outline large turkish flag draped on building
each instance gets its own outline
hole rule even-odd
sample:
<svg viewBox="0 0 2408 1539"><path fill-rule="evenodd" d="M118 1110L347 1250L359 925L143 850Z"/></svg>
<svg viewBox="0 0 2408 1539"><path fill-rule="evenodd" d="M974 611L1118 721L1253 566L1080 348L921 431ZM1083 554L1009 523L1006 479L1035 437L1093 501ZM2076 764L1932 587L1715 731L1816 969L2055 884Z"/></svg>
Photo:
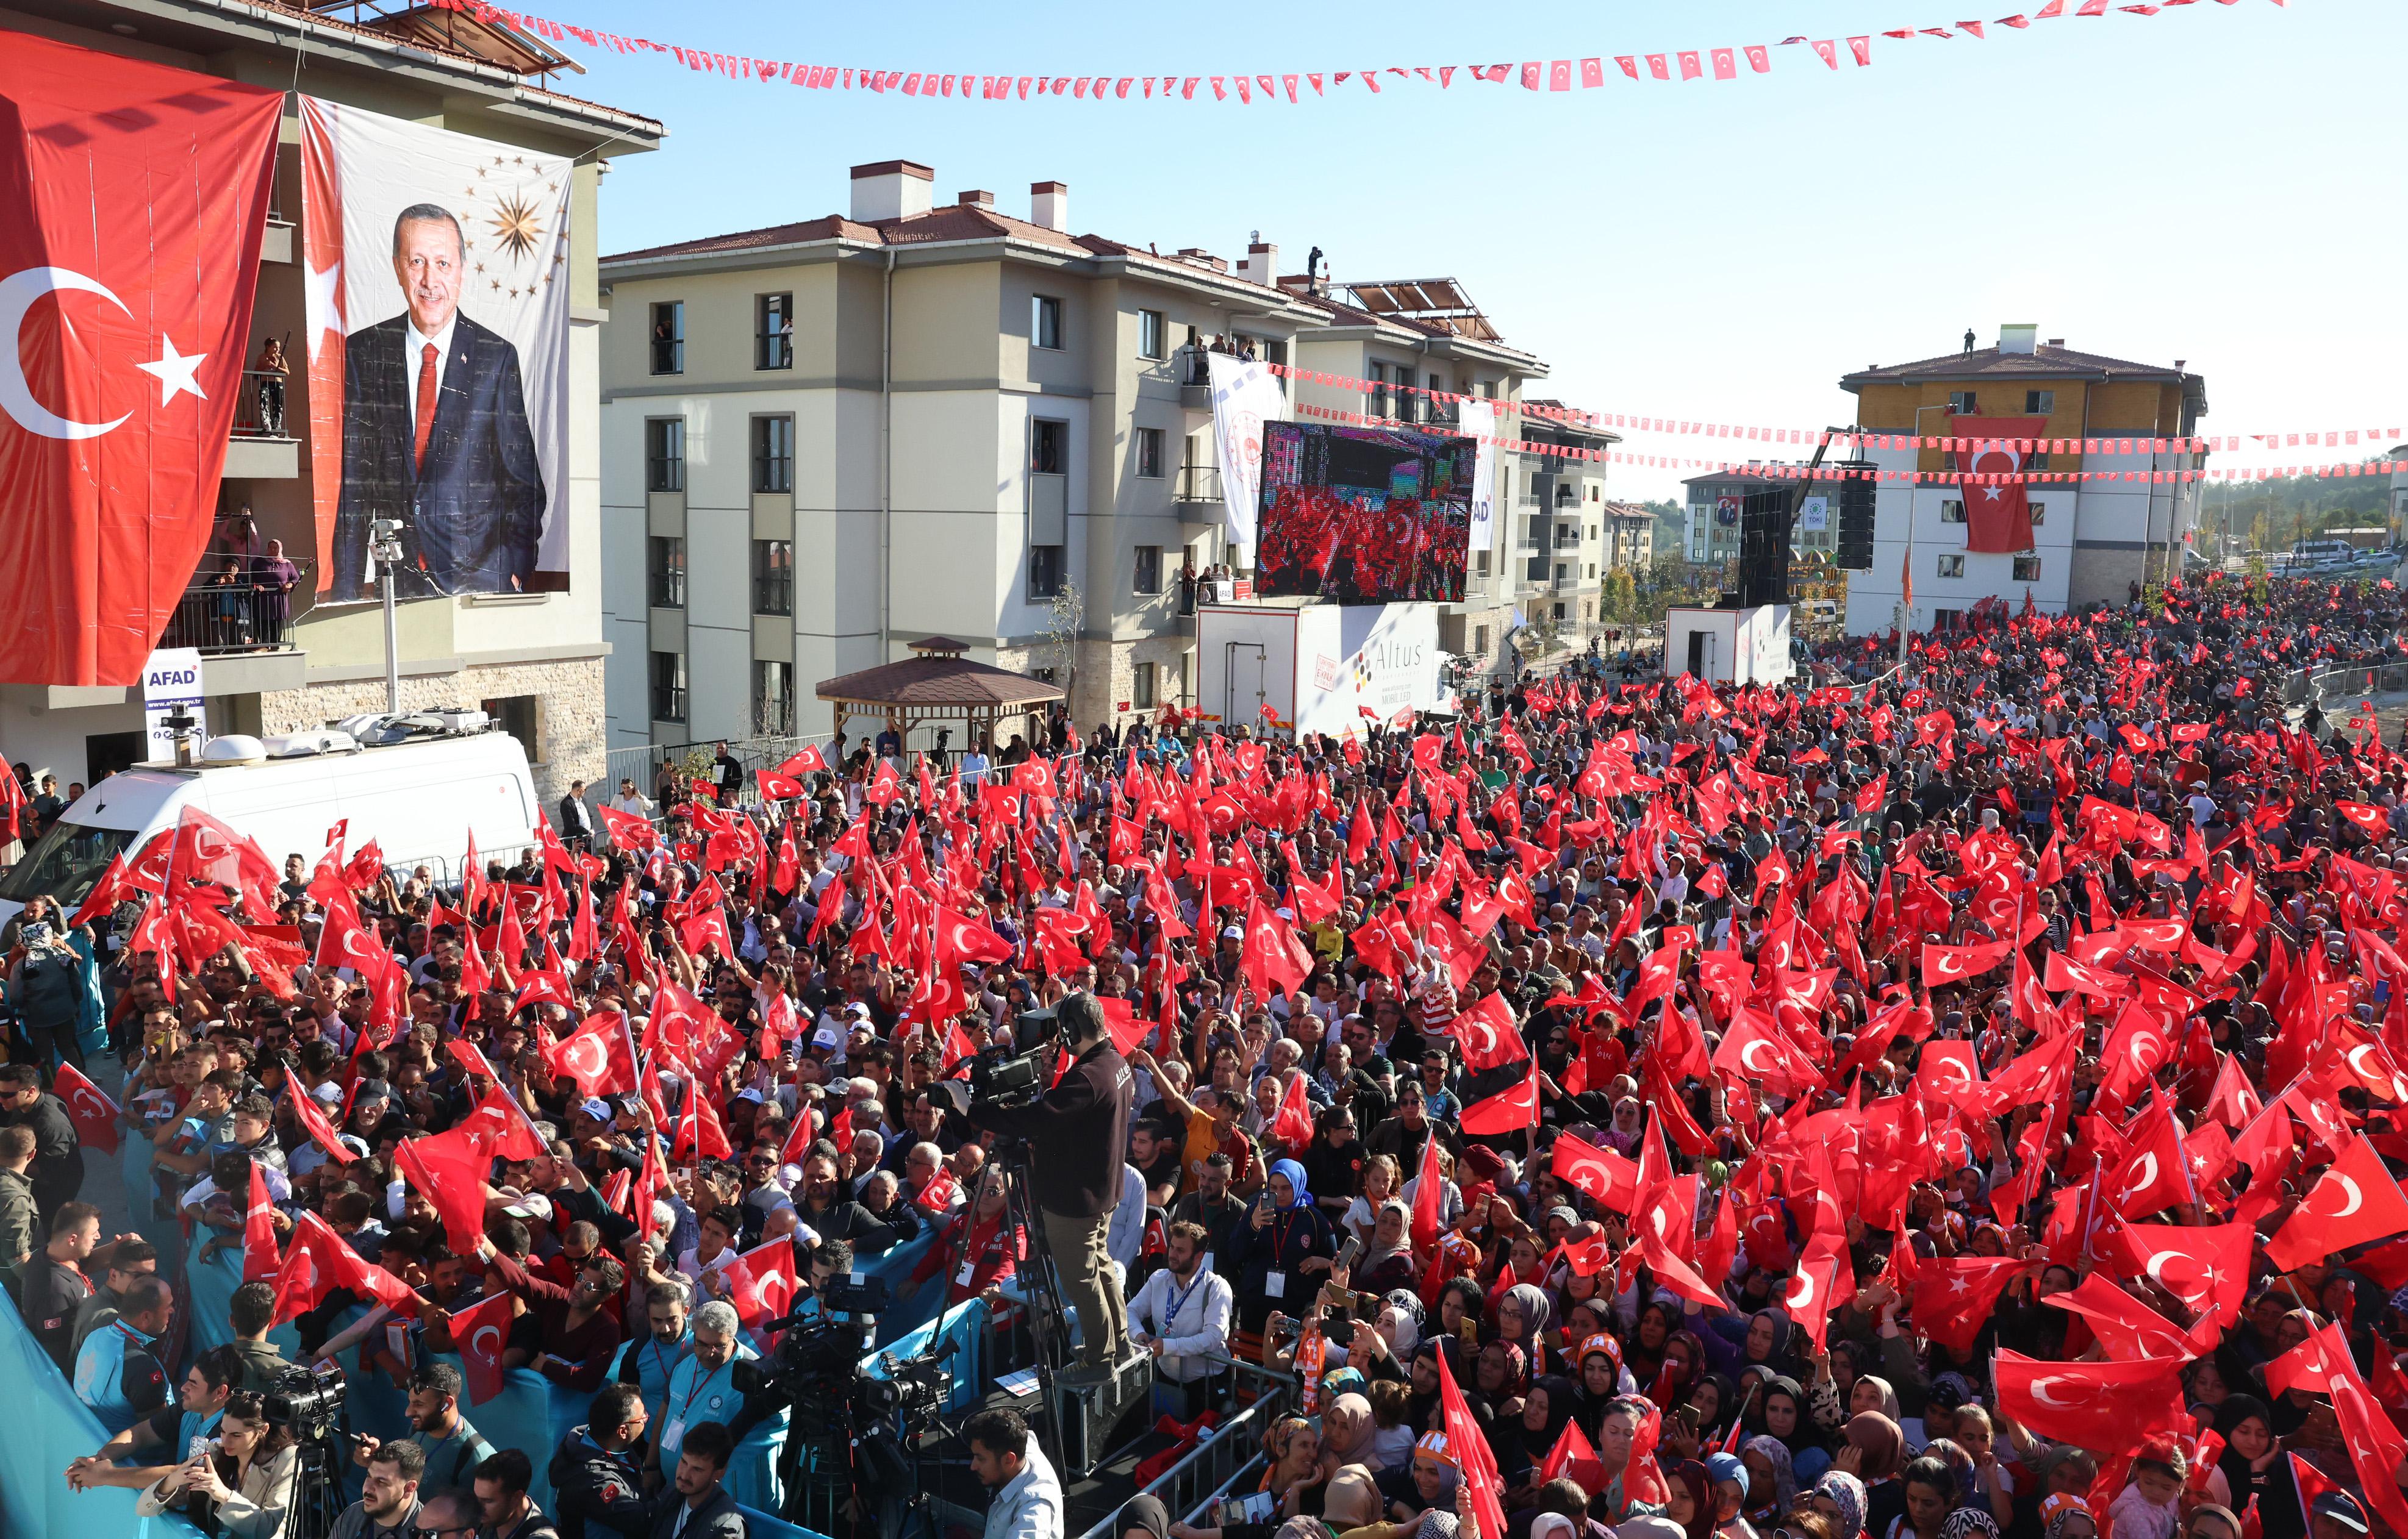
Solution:
<svg viewBox="0 0 2408 1539"><path fill-rule="evenodd" d="M2020 553L2032 548L2031 521L2025 485L2019 478L2029 460L2034 441L2046 432L2047 418L1962 418L1951 420L1951 435L1971 441L1971 449L1958 451L1962 495L1966 510L1968 552Z"/></svg>
<svg viewBox="0 0 2408 1539"><path fill-rule="evenodd" d="M7 31L0 38L0 588L10 594L10 622L0 630L0 682L92 686L134 684L208 545L249 339L265 219L268 207L283 93Z"/></svg>

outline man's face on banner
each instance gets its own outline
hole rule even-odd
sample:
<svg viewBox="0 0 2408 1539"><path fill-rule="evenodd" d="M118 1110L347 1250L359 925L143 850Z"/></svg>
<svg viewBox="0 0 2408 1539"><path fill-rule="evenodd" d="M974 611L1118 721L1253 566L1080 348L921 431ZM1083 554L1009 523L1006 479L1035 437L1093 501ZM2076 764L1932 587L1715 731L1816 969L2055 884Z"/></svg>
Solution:
<svg viewBox="0 0 2408 1539"><path fill-rule="evenodd" d="M413 325L422 335L435 335L450 323L456 310L461 287L464 258L459 232L449 221L415 220L403 221L395 231L394 272L404 293Z"/></svg>

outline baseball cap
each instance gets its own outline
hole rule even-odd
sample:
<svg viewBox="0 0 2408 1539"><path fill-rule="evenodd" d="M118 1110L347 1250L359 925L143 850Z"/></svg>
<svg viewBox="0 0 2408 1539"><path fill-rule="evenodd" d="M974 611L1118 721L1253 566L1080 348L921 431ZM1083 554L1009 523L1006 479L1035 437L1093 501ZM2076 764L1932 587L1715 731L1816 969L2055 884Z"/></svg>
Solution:
<svg viewBox="0 0 2408 1539"><path fill-rule="evenodd" d="M380 1079L366 1079L359 1083L353 1104L374 1100L392 1100L392 1094L389 1084Z"/></svg>
<svg viewBox="0 0 2408 1539"><path fill-rule="evenodd" d="M2359 1533L2368 1533L2369 1525L2364 1510L2355 1499L2345 1492L2338 1490L2329 1490L2315 1497L2312 1505L2313 1517L2328 1518L2343 1528Z"/></svg>
<svg viewBox="0 0 2408 1539"><path fill-rule="evenodd" d="M503 1209L505 1213L513 1217L549 1222L552 1216L552 1204L548 1197L540 1193L528 1193L515 1198Z"/></svg>
<svg viewBox="0 0 2408 1539"><path fill-rule="evenodd" d="M832 1024L823 1024L816 1028L810 1039L810 1046L818 1048L834 1049L840 1045L839 1033Z"/></svg>
<svg viewBox="0 0 2408 1539"><path fill-rule="evenodd" d="M1221 933L1221 938L1243 941L1245 933L1241 926L1233 924L1226 927Z"/></svg>
<svg viewBox="0 0 2408 1539"><path fill-rule="evenodd" d="M856 1001L846 1005L846 1014L860 1020L867 1021L871 1020L871 1011L867 1003Z"/></svg>
<svg viewBox="0 0 2408 1539"><path fill-rule="evenodd" d="M597 1097L585 1100L580 1108L584 1114L597 1121L607 1122L613 1119L614 1114L609 1104Z"/></svg>

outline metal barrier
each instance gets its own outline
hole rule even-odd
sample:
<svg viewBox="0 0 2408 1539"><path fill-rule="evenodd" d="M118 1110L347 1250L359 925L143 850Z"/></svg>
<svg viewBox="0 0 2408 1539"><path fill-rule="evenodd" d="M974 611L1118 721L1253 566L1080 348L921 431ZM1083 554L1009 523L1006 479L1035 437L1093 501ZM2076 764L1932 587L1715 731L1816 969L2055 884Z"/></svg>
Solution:
<svg viewBox="0 0 2408 1539"><path fill-rule="evenodd" d="M596 796L597 805L607 802L624 779L632 779L643 795L653 795L662 766L672 762L692 769L693 776L715 779L716 738L702 742L672 745L643 745L609 749L607 754L607 789ZM759 802L755 770L772 770L807 746L833 744L833 734L811 736L769 736L727 741L728 752L743 769L745 780L735 800L739 804Z"/></svg>
<svg viewBox="0 0 2408 1539"><path fill-rule="evenodd" d="M1229 1366L1243 1376L1258 1381L1255 1400L1243 1410L1213 1429L1211 1434L1137 1493L1156 1495L1175 1519L1192 1522L1201 1510L1262 1463L1261 1439L1264 1430L1294 1404L1297 1380L1254 1364L1229 1360ZM1115 1511L1077 1537L1081 1539L1115 1539L1120 1513Z"/></svg>
<svg viewBox="0 0 2408 1539"><path fill-rule="evenodd" d="M165 648L194 648L211 655L287 648L296 596L305 597L310 591L311 558L293 563L300 574L294 590L284 591L259 578L260 559L235 555L206 556L168 619L159 645Z"/></svg>
<svg viewBox="0 0 2408 1539"><path fill-rule="evenodd" d="M2286 688L2286 704L2304 705L2312 701L2328 714L2335 704L2348 704L2384 694L2408 691L2408 664L2392 664L2380 667L2361 667L2328 670L2314 675L2297 674L2290 677L2298 688Z"/></svg>

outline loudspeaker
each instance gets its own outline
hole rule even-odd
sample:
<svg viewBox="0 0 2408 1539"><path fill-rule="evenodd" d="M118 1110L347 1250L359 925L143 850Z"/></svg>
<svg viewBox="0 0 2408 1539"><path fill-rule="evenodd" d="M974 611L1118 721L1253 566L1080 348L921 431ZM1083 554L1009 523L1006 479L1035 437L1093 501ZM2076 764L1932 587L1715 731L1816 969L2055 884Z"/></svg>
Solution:
<svg viewBox="0 0 2408 1539"><path fill-rule="evenodd" d="M1837 534L1837 565L1843 570L1870 571L1872 564L1876 484L1870 473L1875 468L1868 461L1850 461L1833 467L1841 477L1839 491L1839 520Z"/></svg>
<svg viewBox="0 0 2408 1539"><path fill-rule="evenodd" d="M1742 534L1738 575L1738 590L1742 607L1788 604L1786 582L1790 542L1790 492L1786 488L1746 492L1742 505Z"/></svg>

